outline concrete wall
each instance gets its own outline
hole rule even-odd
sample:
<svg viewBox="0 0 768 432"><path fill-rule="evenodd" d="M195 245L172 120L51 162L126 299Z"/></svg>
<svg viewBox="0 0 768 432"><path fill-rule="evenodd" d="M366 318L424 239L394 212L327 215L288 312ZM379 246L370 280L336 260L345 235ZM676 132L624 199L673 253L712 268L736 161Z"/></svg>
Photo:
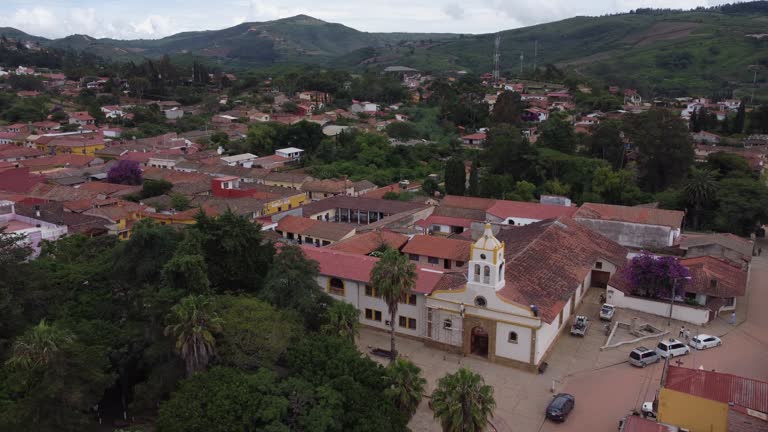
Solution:
<svg viewBox="0 0 768 432"><path fill-rule="evenodd" d="M738 265L744 265L743 255L736 251L726 248L718 244L708 244L710 245L690 246L686 252L686 258L692 257L709 256L724 258ZM746 258L750 258L748 255Z"/></svg>
<svg viewBox="0 0 768 432"><path fill-rule="evenodd" d="M640 248L645 247L656 247L658 248L671 246L673 241L676 236L674 231L669 227L654 225L637 224L617 221L577 218L576 220L593 230L615 241L621 245Z"/></svg>
<svg viewBox="0 0 768 432"><path fill-rule="evenodd" d="M467 261L461 261L462 265L460 266L457 265L458 261L454 260L439 258L437 264L430 263L428 259L430 257L423 255L416 255L419 259L410 259L411 257L409 253L409 259L414 263L425 266L432 267L436 269L445 270L449 270L453 271L458 270L466 270ZM445 268L445 261L450 261L450 268Z"/></svg>
<svg viewBox="0 0 768 432"><path fill-rule="evenodd" d="M496 355L502 357L526 363L530 363L531 339L535 330L498 322L496 330ZM517 343L513 343L509 341L509 335L511 331L517 333Z"/></svg>
<svg viewBox="0 0 768 432"><path fill-rule="evenodd" d="M668 389L662 388L659 395L658 421L668 424L673 424L679 427L688 429L692 432L728 432L728 413L729 409L727 404Z"/></svg>
<svg viewBox="0 0 768 432"><path fill-rule="evenodd" d="M654 300L626 295L617 289L609 286L607 292L607 302L615 305L615 306L652 314L664 317L668 317L670 308L669 302L661 300ZM679 303L675 303L673 308L672 317L674 319L697 325L702 325L708 322L710 313L709 309L698 307L693 307Z"/></svg>

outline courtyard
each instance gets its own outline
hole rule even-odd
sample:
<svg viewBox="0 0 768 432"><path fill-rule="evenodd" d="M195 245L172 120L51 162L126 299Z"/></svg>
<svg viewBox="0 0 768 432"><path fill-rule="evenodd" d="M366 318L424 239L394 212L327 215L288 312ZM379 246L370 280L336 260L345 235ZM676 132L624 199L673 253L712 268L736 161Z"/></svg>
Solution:
<svg viewBox="0 0 768 432"><path fill-rule="evenodd" d="M588 316L592 322L585 338L572 337L566 330L560 336L548 360L549 366L543 374L535 374L489 362L479 357L458 355L427 347L420 341L398 337L398 352L419 366L428 382L426 392L430 395L439 378L464 366L480 373L488 384L494 386L497 405L493 424L497 431L531 432L538 431L615 431L620 418L641 407L643 401L652 401L659 386L663 362L642 369L633 367L626 362L629 352L638 345L654 348L659 339L648 339L638 343L600 351L608 338L598 317L600 289L593 288L577 310L578 314ZM722 337L724 346L704 351L693 351L690 355L678 358L682 366L711 369L768 381L768 336L764 331L768 326L768 315L763 312L768 306L768 258L754 256L746 298L737 303L738 325L729 325L726 314L700 328L674 321L668 328L666 318L625 310L618 310L613 321L630 322L633 317L664 330L669 329L675 337L681 324L691 329L691 334L706 333ZM576 397L576 407L565 423L557 424L544 420L544 411L553 394L566 391ZM364 353L374 348L389 348L389 335L384 332L363 328L357 343ZM413 431L440 431L425 398L409 425ZM386 359L370 356L385 365Z"/></svg>

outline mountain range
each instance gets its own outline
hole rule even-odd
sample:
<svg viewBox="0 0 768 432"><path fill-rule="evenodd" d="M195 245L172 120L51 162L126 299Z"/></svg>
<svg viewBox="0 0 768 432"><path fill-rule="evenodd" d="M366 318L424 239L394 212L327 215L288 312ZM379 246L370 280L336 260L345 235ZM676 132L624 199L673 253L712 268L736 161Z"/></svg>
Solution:
<svg viewBox="0 0 768 432"><path fill-rule="evenodd" d="M720 89L745 94L750 92L755 69L768 70L768 2L761 1L688 11L660 10L638 10L631 13L594 17L576 17L555 22L499 32L502 69L509 75L532 69L534 65L554 64L561 68L567 67L587 76L593 76L622 85L642 88L651 92L673 94L693 89L715 92ZM0 28L0 35L16 39L33 41L47 47L83 50L114 60L136 60L146 57L191 55L209 58L231 68L305 63L344 68L380 70L389 65L400 65L428 71L461 70L488 72L492 67L495 34L472 35L443 33L370 33L303 15L265 22L245 23L221 30L184 32L156 40L130 40L98 39L85 35L73 35L60 39L47 39L29 35L13 28ZM758 93L768 92L768 88L758 88Z"/></svg>

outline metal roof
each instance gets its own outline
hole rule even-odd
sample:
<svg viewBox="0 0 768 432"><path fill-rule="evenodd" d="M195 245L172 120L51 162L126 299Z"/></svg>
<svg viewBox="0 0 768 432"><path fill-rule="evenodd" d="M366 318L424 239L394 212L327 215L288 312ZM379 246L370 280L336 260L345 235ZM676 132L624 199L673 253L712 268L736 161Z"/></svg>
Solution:
<svg viewBox="0 0 768 432"><path fill-rule="evenodd" d="M768 382L717 372L669 366L665 388L724 403L731 404L768 414Z"/></svg>

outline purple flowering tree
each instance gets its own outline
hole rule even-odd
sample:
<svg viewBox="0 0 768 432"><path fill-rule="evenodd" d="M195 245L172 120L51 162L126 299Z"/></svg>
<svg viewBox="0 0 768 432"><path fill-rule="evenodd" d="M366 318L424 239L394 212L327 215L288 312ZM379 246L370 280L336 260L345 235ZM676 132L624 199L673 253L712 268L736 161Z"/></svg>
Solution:
<svg viewBox="0 0 768 432"><path fill-rule="evenodd" d="M121 160L108 170L107 181L110 183L128 185L142 185L142 172L138 163L134 161L125 160Z"/></svg>
<svg viewBox="0 0 768 432"><path fill-rule="evenodd" d="M662 297L669 297L675 288L674 296L680 295L685 291L684 287L687 280L683 279L691 276L688 268L681 264L677 258L669 256L658 257L648 253L644 252L634 257L624 269L624 277L634 295L657 298ZM678 281L675 287L675 279Z"/></svg>

